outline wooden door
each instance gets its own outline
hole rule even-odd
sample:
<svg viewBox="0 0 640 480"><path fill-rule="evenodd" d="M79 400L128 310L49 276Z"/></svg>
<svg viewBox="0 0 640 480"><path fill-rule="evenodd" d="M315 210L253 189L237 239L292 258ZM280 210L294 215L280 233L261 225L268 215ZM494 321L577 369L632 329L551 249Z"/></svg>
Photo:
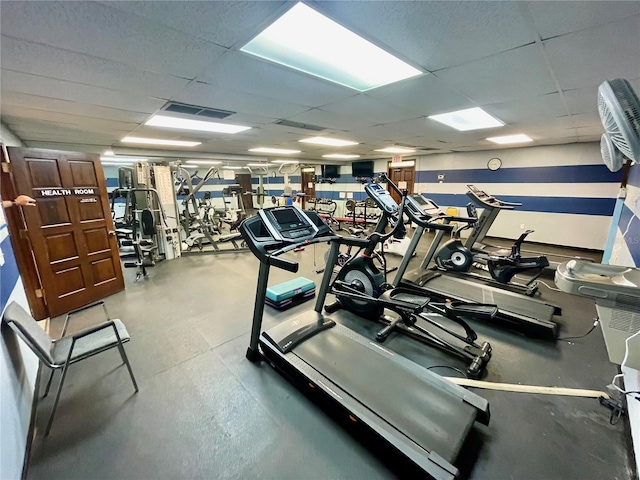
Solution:
<svg viewBox="0 0 640 480"><path fill-rule="evenodd" d="M113 222L111 216L103 170L97 155L49 150L21 148L8 148L12 173L17 193L31 196L37 200L36 208L23 208L28 237L39 274L49 316L54 317L125 289Z"/></svg>
<svg viewBox="0 0 640 480"><path fill-rule="evenodd" d="M302 205L303 210L306 206L305 203L308 199L316 197L315 184L315 172L307 172L301 171L301 189L304 194Z"/></svg>
<svg viewBox="0 0 640 480"><path fill-rule="evenodd" d="M245 210L254 210L253 201L253 187L251 181L251 174L236 174L235 179L236 183L240 185L243 204L244 204Z"/></svg>
<svg viewBox="0 0 640 480"><path fill-rule="evenodd" d="M389 176L394 183L398 186L400 190L407 189L409 194L415 193L414 192L415 167L399 167L401 168L393 167L393 163L389 163ZM393 198L399 203L400 199L399 195L394 190L390 189L390 192Z"/></svg>

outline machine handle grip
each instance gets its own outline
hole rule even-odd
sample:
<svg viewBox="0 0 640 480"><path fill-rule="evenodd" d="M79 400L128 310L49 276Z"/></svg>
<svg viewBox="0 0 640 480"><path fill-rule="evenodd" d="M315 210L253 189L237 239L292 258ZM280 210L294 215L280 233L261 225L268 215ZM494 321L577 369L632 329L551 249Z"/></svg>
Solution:
<svg viewBox="0 0 640 480"><path fill-rule="evenodd" d="M297 262L283 258L276 257L274 256L270 256L268 262L271 265L276 267L293 273L297 272L299 268L299 264Z"/></svg>

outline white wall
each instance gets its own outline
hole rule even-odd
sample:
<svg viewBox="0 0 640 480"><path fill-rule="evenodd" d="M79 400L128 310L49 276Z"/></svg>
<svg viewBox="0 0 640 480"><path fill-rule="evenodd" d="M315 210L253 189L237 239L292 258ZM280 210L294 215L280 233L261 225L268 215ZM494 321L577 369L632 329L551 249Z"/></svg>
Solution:
<svg viewBox="0 0 640 480"><path fill-rule="evenodd" d="M520 148L430 155L418 157L416 191L432 197L443 206L452 206L445 201L456 201L461 209L470 201L466 196L467 184L472 184L498 198L516 198L524 205L515 210L500 212L488 235L515 239L526 229L536 230L527 240L543 243L602 250L606 242L610 218L620 182L620 175L608 172L602 163L598 143L577 144ZM502 167L496 172L488 171L487 164L488 160L495 157L502 159ZM612 210L605 214L596 209L609 204ZM437 174L444 174L444 181L438 182Z"/></svg>
<svg viewBox="0 0 640 480"><path fill-rule="evenodd" d="M2 480L20 479L23 466L38 367L38 360L23 342L15 336L9 328L3 328L0 343L0 476ZM4 311L5 305L15 300L28 311L29 308L22 282L18 273L3 214L0 210L0 312ZM22 142L4 124L0 123L0 139L6 146L21 146Z"/></svg>

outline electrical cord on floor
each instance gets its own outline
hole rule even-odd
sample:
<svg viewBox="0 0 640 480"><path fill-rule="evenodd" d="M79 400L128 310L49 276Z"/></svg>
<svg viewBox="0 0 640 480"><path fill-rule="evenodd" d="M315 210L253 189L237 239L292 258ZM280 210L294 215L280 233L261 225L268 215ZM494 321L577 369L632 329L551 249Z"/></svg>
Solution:
<svg viewBox="0 0 640 480"><path fill-rule="evenodd" d="M546 287L551 290L555 291L562 292L562 290L554 287L552 287L543 281L539 280L538 279L538 284L544 285Z"/></svg>
<svg viewBox="0 0 640 480"><path fill-rule="evenodd" d="M595 318L592 326L585 334L577 336L563 337L558 337L557 340L561 340L564 341L583 338L587 336L592 332L595 330L599 323L599 318Z"/></svg>
<svg viewBox="0 0 640 480"><path fill-rule="evenodd" d="M640 401L640 391L625 391L624 393L629 396L633 399L637 401Z"/></svg>
<svg viewBox="0 0 640 480"><path fill-rule="evenodd" d="M462 375L462 378L468 378L466 374L461 370L455 367L446 365L436 365L428 367L427 366L427 370L438 368L444 368L453 370L457 372Z"/></svg>

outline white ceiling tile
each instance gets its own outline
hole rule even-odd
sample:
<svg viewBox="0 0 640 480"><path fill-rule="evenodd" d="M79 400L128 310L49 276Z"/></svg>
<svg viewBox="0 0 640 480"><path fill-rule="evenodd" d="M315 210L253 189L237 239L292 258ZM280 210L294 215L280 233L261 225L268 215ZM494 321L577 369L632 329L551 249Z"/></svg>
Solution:
<svg viewBox="0 0 640 480"><path fill-rule="evenodd" d="M92 128L116 131L127 131L137 127L137 123L115 121L83 116L40 110L30 108L2 105L2 117L6 116L22 118L27 118L35 120L49 121L57 123L79 126L88 129Z"/></svg>
<svg viewBox="0 0 640 480"><path fill-rule="evenodd" d="M327 130L334 131L349 131L355 128L360 128L366 126L370 123L368 118L364 116L354 115L340 115L333 112L329 112L321 108L310 109L298 114L286 117L286 120L323 127ZM312 136L319 132L307 131L308 136ZM301 133L305 130L298 129L294 130Z"/></svg>
<svg viewBox="0 0 640 480"><path fill-rule="evenodd" d="M187 78L195 78L203 69L227 50L204 40L184 34L137 16L95 2L2 2L2 34L59 48L121 62L140 68Z"/></svg>
<svg viewBox="0 0 640 480"><path fill-rule="evenodd" d="M0 47L2 62L2 68L15 71L50 77L63 80L110 89L167 99L176 94L190 82L188 80L138 69L124 64L76 53L2 36Z"/></svg>
<svg viewBox="0 0 640 480"><path fill-rule="evenodd" d="M640 14L640 2L636 1L531 1L527 2L527 7L542 38L544 39L627 18L631 16Z"/></svg>
<svg viewBox="0 0 640 480"><path fill-rule="evenodd" d="M25 142L25 146L31 148L36 148L53 149L66 151L81 152L99 154L107 148L109 144L95 144L73 143L61 143L49 141L44 141L30 140Z"/></svg>
<svg viewBox="0 0 640 480"><path fill-rule="evenodd" d="M159 24L165 25L190 35L205 39L223 46L230 47L241 41L247 41L261 31L260 25L289 3L282 1L212 1L208 2L198 1L114 1L116 2L101 2L114 8L145 17Z"/></svg>
<svg viewBox="0 0 640 480"><path fill-rule="evenodd" d="M597 102L597 97L598 85L588 87L564 91L563 93L568 105L569 110L571 114L598 113Z"/></svg>
<svg viewBox="0 0 640 480"><path fill-rule="evenodd" d="M481 105L486 104L497 103L537 96L554 92L556 89L539 49L536 45L529 45L453 68L448 68L437 73L438 77L447 82L471 99Z"/></svg>
<svg viewBox="0 0 640 480"><path fill-rule="evenodd" d="M417 117L420 115L413 115L399 107L392 105L387 102L373 98L366 93L360 93L339 101L324 105L321 110L340 116L356 117L362 122L372 125L393 122Z"/></svg>
<svg viewBox="0 0 640 480"><path fill-rule="evenodd" d="M216 108L260 116L281 118L305 111L309 107L271 98L237 91L233 82L221 87L200 82L194 82L174 97L176 101L208 107Z"/></svg>
<svg viewBox="0 0 640 480"><path fill-rule="evenodd" d="M513 100L509 102L485 105L481 106L484 110L498 118L508 125L525 126L532 123L538 122L542 122L549 118L553 118L567 114L559 93L551 94L517 100Z"/></svg>
<svg viewBox="0 0 640 480"><path fill-rule="evenodd" d="M518 2L454 1L429 2L425 1L401 2L384 1L380 2L341 1L337 2L321 2L317 7L335 20L382 47L388 46L392 51L401 53L402 57L431 71L477 59L533 42L535 37L520 13Z"/></svg>
<svg viewBox="0 0 640 480"><path fill-rule="evenodd" d="M463 95L453 89L451 85L446 83L435 75L428 74L375 89L366 93L371 97L381 100L400 108L411 115L420 116L426 116L447 111L469 108L477 106Z"/></svg>
<svg viewBox="0 0 640 480"><path fill-rule="evenodd" d="M231 51L224 55L211 67L204 72L198 79L215 86L224 87L233 86L233 90L276 99L310 107L320 106L353 95L355 90L329 82L248 54Z"/></svg>
<svg viewBox="0 0 640 480"><path fill-rule="evenodd" d="M604 129L602 125L595 126L591 126L579 127L576 129L579 137L596 136L600 136L604 133Z"/></svg>
<svg viewBox="0 0 640 480"><path fill-rule="evenodd" d="M114 120L123 122L140 123L144 122L149 116L148 114L104 107L64 100L55 99L39 96L13 92L8 92L2 91L2 107L11 106L69 114L108 120Z"/></svg>
<svg viewBox="0 0 640 480"><path fill-rule="evenodd" d="M165 100L113 90L36 75L7 70L2 70L1 74L2 80L2 92L17 92L83 103L87 104L146 113L153 113L165 104Z"/></svg>
<svg viewBox="0 0 640 480"><path fill-rule="evenodd" d="M635 16L626 20L584 30L548 40L543 43L551 65L559 80L562 89L567 90L598 85L606 80L616 78L638 78L640 71L640 16Z"/></svg>

